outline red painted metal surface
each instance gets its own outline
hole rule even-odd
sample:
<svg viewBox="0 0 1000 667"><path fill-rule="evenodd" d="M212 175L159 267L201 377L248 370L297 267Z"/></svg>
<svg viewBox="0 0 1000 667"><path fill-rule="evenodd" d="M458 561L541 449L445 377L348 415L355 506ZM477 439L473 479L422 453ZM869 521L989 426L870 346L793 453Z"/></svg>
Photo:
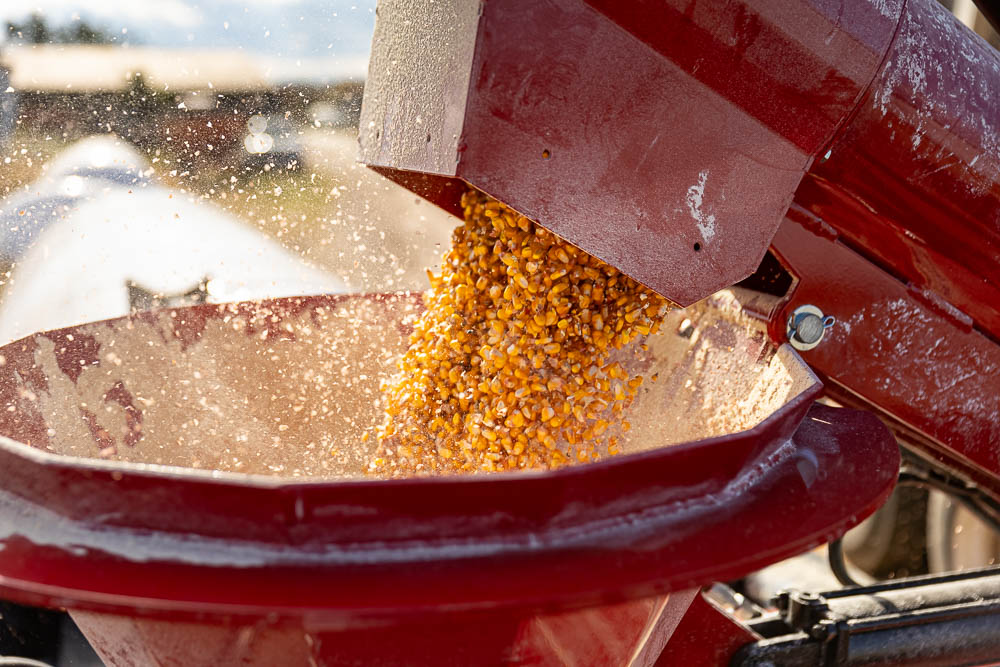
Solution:
<svg viewBox="0 0 1000 667"><path fill-rule="evenodd" d="M697 591L693 589L665 595L552 614L468 614L412 619L407 623L354 629L350 634L329 629L314 620L306 620L299 626L276 626L264 620L249 624L191 623L73 611L73 617L108 664L113 667L142 664L205 665L477 665L511 664L525 667L570 664L582 667L604 667L608 665L652 665L664 642L671 637Z"/></svg>
<svg viewBox="0 0 1000 667"><path fill-rule="evenodd" d="M971 318L974 323L997 339L1000 335L1000 55L933 0L907 0L904 17L885 64L849 123L829 147L829 159L815 164L796 196L796 202L840 231L843 240L914 287L930 290Z"/></svg>
<svg viewBox="0 0 1000 667"><path fill-rule="evenodd" d="M677 665L729 665L734 655L745 645L759 640L760 636L735 620L708 600L700 592L693 599L684 617L676 628L670 641L660 655L656 666L661 667L671 667Z"/></svg>
<svg viewBox="0 0 1000 667"><path fill-rule="evenodd" d="M682 0L617 2L613 0L585 0L589 4L705 86L799 148L804 154L815 155L830 139L871 83L898 24L902 2L871 3L865 2L758 0L729 3L692 3Z"/></svg>
<svg viewBox="0 0 1000 667"><path fill-rule="evenodd" d="M545 529L521 527L525 535L536 535L541 545L534 550L508 536L509 552L462 559L428 553L447 540L426 539L421 561L394 539L382 542L382 553L354 554L363 563L349 563L337 550L363 544L339 541L330 532L360 533L346 526L330 530L336 514L314 519L321 509L341 508L340 516L369 509L368 522L399 526L385 506L399 513L398 495L410 496L407 514L427 525L425 509L444 494L448 502L477 495L452 488L428 493L432 485L397 493L383 485L380 503L356 485L346 485L341 498L317 507L314 498L322 491L274 485L269 490L202 479L124 474L118 481L105 471L89 470L87 484L77 479L58 494L100 512L98 486L117 497L115 514L71 521L39 516L28 501L5 497L4 516L19 518L9 529L0 564L0 588L6 597L82 609L112 610L117 613L79 617L87 630L124 656L187 648L203 655L207 645L234 652L241 644L255 660L278 654L311 656L325 665L374 657L432 664L548 664L544 657L558 645L563 655L594 656L595 645L617 654L634 639L593 636L597 626L617 635L646 624L655 601L610 604L618 599L722 577L732 577L835 536L880 504L893 482L898 461L895 446L879 423L863 413L815 406L794 437L787 457L772 467L751 466L747 473L761 475L728 499L722 494L693 495L671 507L670 519L655 528L636 513L622 515L617 532L633 533L630 546L607 533L573 550L548 548ZM188 517L187 533L132 527L131 505L142 503L145 516L156 510ZM512 479L504 501L493 499L494 513L545 500ZM36 536L39 517L45 519L46 544L13 535L29 521ZM306 520L295 523L294 494L306 500ZM102 548L81 545L81 530L100 537ZM563 612L559 609L602 602L588 612ZM224 522L231 527L229 535L203 536L211 525L217 533ZM573 498L586 497L589 484L577 483ZM190 486L223 487L194 495ZM469 536L466 548L490 545ZM443 518L438 526L455 526L456 520ZM634 496L638 489L622 485L621 491Z"/></svg>
<svg viewBox="0 0 1000 667"><path fill-rule="evenodd" d="M759 259L760 239L773 237L773 250L796 278L790 294L770 313L771 336L784 341L786 316L797 306L810 302L838 320L818 347L802 355L828 382L828 393L850 404L878 411L900 434L948 468L959 471L1000 499L1000 118L1000 56L932 0L699 3L595 0L540 3L494 0L484 4L475 35L476 49L453 170L426 170L419 159L393 161L393 128L401 116L381 115L368 134L362 131L363 159L381 172L452 211L465 179L676 301L686 303L746 274L746 259ZM693 636L715 624L696 604L686 621ZM779 229L772 214L782 215L803 170L808 170ZM673 654L691 663L693 646L675 645ZM719 236L703 234L710 215ZM734 635L720 627L720 647ZM711 187L718 173L725 174L721 188Z"/></svg>
<svg viewBox="0 0 1000 667"><path fill-rule="evenodd" d="M443 66L425 52L420 33L408 40L409 48L391 39L394 13L413 12L412 2L382 2L373 49L373 64L362 113L362 161L452 211L461 180L471 183L682 305L689 304L749 275L758 264L812 158L848 116L874 76L892 37L899 14L899 3L849 3L845 8L824 0L743 0L720 7L711 3L490 0L460 34L448 36L448 42L474 42L474 57L453 46L441 47L451 59ZM428 66L468 71L468 76L426 100L389 60L428 60ZM416 125L427 130L427 142L411 143ZM435 21L408 15L407 27L424 22L432 32ZM454 155L442 155L441 147L457 136Z"/></svg>
<svg viewBox="0 0 1000 667"><path fill-rule="evenodd" d="M363 154L373 167L453 211L467 180L680 303L689 303L752 272L768 243L798 279L790 296L771 316L773 338L781 340L789 310L808 301L839 321L806 360L831 381L831 392L878 410L914 433L935 457L1000 493L1000 355L993 339L1000 333L1000 156L1000 67L996 54L961 29L931 0L856 2L740 0L719 10L708 3L489 0L466 37L475 43L452 169L422 169L419 156L396 162L392 115L363 128ZM96 611L91 631L120 648L153 628L195 648L243 641L245 628L269 646L254 657L291 656L330 661L369 657L460 663L505 661L537 664L570 649L613 660L635 644L637 627L674 635L663 658L695 649L682 641L718 629L712 660L748 638L714 617L699 596L681 625L664 621L664 592L741 574L834 537L882 503L899 466L895 444L873 415L815 406L802 397L753 431L554 473L491 478L300 484L136 470L128 467L70 462L0 442L5 523L0 554L0 591L15 599ZM427 145L448 139L430 131ZM794 191L796 205L781 222ZM130 397L114 395L127 411Z"/></svg>
<svg viewBox="0 0 1000 667"><path fill-rule="evenodd" d="M538 666L565 664L570 661L574 664L599 666L610 665L651 665L675 632L698 589L689 589L660 596L559 614L538 616L521 626L521 631L516 641L517 648L511 663Z"/></svg>
<svg viewBox="0 0 1000 667"><path fill-rule="evenodd" d="M741 176L741 158L752 157L755 182L770 198L783 191L767 169L780 164L762 143L749 150L718 130L719 124L734 129L750 144L763 136L778 136L808 159L819 157L795 195L797 203L840 231L841 239L933 300L953 305L960 327L972 323L995 338L1000 330L1000 122L1000 57L933 0L840 3L745 1L720 9L710 3L565 1L521 7L515 0L487 2L475 33L476 49L454 174L476 184L681 303L704 294L712 280L720 286L745 273L744 260L759 258L757 233L769 238L776 228L761 211L784 209L731 183L717 192L696 178L705 170ZM379 118L379 141L361 132L373 148L361 155L377 169L454 211L460 180L393 169L421 170L420 159L398 164L392 161L392 118ZM699 213L687 205L698 200L719 226L718 243L692 253ZM740 223L727 228L721 197L739 210ZM626 33L647 48L638 50Z"/></svg>
<svg viewBox="0 0 1000 667"><path fill-rule="evenodd" d="M0 592L9 599L100 612L91 631L115 638L162 629L166 636L184 637L184 627L112 618L121 615L200 625L189 641L226 642L249 627L265 641L315 642L310 654L330 661L399 649L441 665L442 658L482 664L541 650L533 633L564 627L551 618L530 631L534 618L597 608L589 618L647 618L633 627L659 627L656 596L713 580L731 578L836 537L880 505L894 483L899 455L888 430L871 414L810 404L820 386L815 384L751 430L547 473L376 481L297 482L270 478L140 466L58 456L0 439ZM31 415L31 383L46 380L24 341L3 347L3 387L22 387L4 399L24 420L4 418L8 436L43 437ZM244 308L264 308L278 334L284 302L292 312L329 306L350 296L178 309L168 318L180 343L192 346L210 319L224 320ZM93 336L75 329L35 336L41 341L55 342L59 371L82 383L81 367L102 363L106 356ZM119 341L131 331L123 320L114 338ZM586 647L579 637L566 643Z"/></svg>
<svg viewBox="0 0 1000 667"><path fill-rule="evenodd" d="M802 353L804 360L827 378L828 391L848 391L852 401L880 411L925 437L914 444L925 447L939 460L970 475L996 495L1000 493L1000 399L1000 346L976 331L956 312L924 292L907 286L837 240L834 230L804 210L793 207L773 242L774 251L799 280L783 306L771 315L771 336L776 339L784 339L786 318L796 306L811 302L838 319L817 348Z"/></svg>
<svg viewBox="0 0 1000 667"><path fill-rule="evenodd" d="M1000 498L1000 344L1000 133L1000 55L931 0L909 0L886 62L853 116L798 188L794 204L774 240L773 248L797 280L783 307L771 314L771 337L783 341L787 316L796 306L811 302L839 321L819 346L802 357L827 380L829 392L848 404L880 411L908 440L947 467L960 472Z"/></svg>

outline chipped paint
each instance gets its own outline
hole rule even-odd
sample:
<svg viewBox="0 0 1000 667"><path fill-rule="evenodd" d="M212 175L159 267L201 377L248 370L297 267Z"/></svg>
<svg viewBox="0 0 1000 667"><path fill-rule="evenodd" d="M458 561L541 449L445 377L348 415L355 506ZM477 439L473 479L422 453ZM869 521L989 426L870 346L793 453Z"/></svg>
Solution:
<svg viewBox="0 0 1000 667"><path fill-rule="evenodd" d="M707 243L714 237L716 229L715 224L716 220L715 215L705 210L704 201L704 194L709 172L707 168L698 174L698 182L688 188L685 199L686 204L692 217L695 221L703 240Z"/></svg>

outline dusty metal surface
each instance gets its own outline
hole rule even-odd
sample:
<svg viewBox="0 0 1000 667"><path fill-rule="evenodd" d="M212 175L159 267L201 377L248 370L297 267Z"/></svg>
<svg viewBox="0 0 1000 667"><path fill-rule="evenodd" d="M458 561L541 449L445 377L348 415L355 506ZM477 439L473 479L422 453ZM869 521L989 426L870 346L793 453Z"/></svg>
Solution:
<svg viewBox="0 0 1000 667"><path fill-rule="evenodd" d="M908 0L901 25L881 71L853 117L828 147L829 153L815 163L796 195L796 202L838 230L845 241L916 288L928 290L996 339L1000 334L1000 94L1000 53L965 27L934 0Z"/></svg>
<svg viewBox="0 0 1000 667"><path fill-rule="evenodd" d="M635 406L645 424L635 427L633 442L651 449L552 472L353 481L329 476L356 473L367 451L359 433L377 419L377 381L404 343L403 316L416 312L417 296L299 298L224 306L207 305L167 310L34 336L0 348L0 431L32 446L0 437L0 595L30 603L68 607L107 662L115 666L204 654L247 664L270 664L275 659L328 663L368 661L372 656L429 664L539 663L570 655L616 663L632 657L651 663L680 621L694 585L739 574L828 540L873 511L891 489L898 466L897 446L878 420L864 413L810 406L821 387L794 352L770 344L760 322L745 315L735 294L724 293L684 313L675 313L641 361L662 374ZM266 476L181 468L197 459L200 465L273 474ZM340 439L352 453L332 458L326 449ZM322 472L328 479L296 482L287 475Z"/></svg>
<svg viewBox="0 0 1000 667"><path fill-rule="evenodd" d="M417 311L419 296L364 298L343 296L288 299L220 306L216 305L147 312L136 316L28 337L3 349L5 363L0 369L0 398L9 408L0 419L0 432L42 449L70 456L274 475L361 475L374 442L362 443L361 434L379 421L379 381L391 372L394 356L404 348L407 329L401 320Z"/></svg>
<svg viewBox="0 0 1000 667"><path fill-rule="evenodd" d="M794 354L771 349L757 324L743 316L733 295L723 295L662 334L683 341L685 359L713 380L693 383L682 420L704 421L703 439L550 472L399 480L305 481L56 455L43 450L61 439L54 427L76 429L85 448L161 452L172 447L190 456L178 436L231 446L233 433L252 431L251 446L294 454L310 441L311 419L295 424L296 386L319 379L301 373L336 371L311 354L300 367L291 352L319 346L324 326L344 329L342 338L368 363L382 364L395 307L412 308L415 297L360 298L348 311L368 324L361 329L337 313L350 297L286 299L255 306L196 306L41 335L3 347L4 432L32 445L0 439L0 465L5 471L0 497L0 592L15 599L118 613L136 611L175 619L200 614L298 619L308 611L346 628L366 623L368 613L413 620L416 610L451 610L451 622L472 622L472 610L493 609L507 619L524 619L523 608L561 610L619 599L646 597L745 571L825 541L875 509L892 486L898 465L897 448L883 426L869 414L810 406L820 387ZM364 386L345 383L362 377L346 373L329 382L343 411L373 403ZM356 428L335 411L325 419L326 429L346 438ZM244 409L230 421L213 416L213 400ZM61 421L48 422L54 393L65 399ZM659 436L664 443L694 435L666 425ZM734 560L730 539L744 543L743 556ZM155 447L157 427L173 430ZM729 375L737 367L749 369L743 379Z"/></svg>
<svg viewBox="0 0 1000 667"><path fill-rule="evenodd" d="M361 436L381 421L379 383L395 374L395 359L406 346L407 320L421 310L419 295L300 298L232 305L172 309L32 336L2 349L6 363L0 367L0 400L8 409L0 414L0 432L44 450L70 456L270 475L339 477L362 476L376 443ZM723 292L688 310L672 312L659 334L649 337L647 353L632 345L619 353L622 364L647 380L627 416L633 429L620 434L623 452L635 452L749 430L801 393L816 387L816 380L791 350L773 347L761 322L744 314L735 293Z"/></svg>
<svg viewBox="0 0 1000 667"><path fill-rule="evenodd" d="M766 323L745 314L739 300L740 290L725 290L687 309L670 312L659 334L648 339L649 355L634 362L647 381L627 416L633 428L624 437L624 452L640 451L660 446L734 433L752 428L814 382L812 375L788 346L775 347L766 334Z"/></svg>
<svg viewBox="0 0 1000 667"><path fill-rule="evenodd" d="M459 156L460 145L481 3L458 0L383 0L378 6L375 32L359 126L360 160L369 164L391 164L401 169L414 169L436 174L454 175Z"/></svg>
<svg viewBox="0 0 1000 667"><path fill-rule="evenodd" d="M801 303L817 303L838 322L815 349L802 353L803 358L828 380L828 390L844 403L879 409L902 428L906 439L952 469L960 470L995 496L1000 495L1000 454L996 446L1000 432L1000 346L970 326L961 313L938 302L919 289L899 281L838 240L834 231L799 208L793 208L774 241L775 252L798 278L795 288L771 315L771 335L776 339L784 338L786 317Z"/></svg>
<svg viewBox="0 0 1000 667"><path fill-rule="evenodd" d="M579 0L493 0L484 4L475 24L443 27L430 20L397 27L400 36L418 34L420 39L390 39L384 34L400 21L395 2L381 5L379 19L384 29L373 43L373 58L396 65L371 70L373 97L363 117L361 158L367 165L453 211L458 181L465 180L680 304L688 305L749 275L756 267L813 156L849 114L876 71L899 18L900 3L854 3L838 8L821 1L802 0L793 4L744 0L720 13L707 4L583 2ZM469 66L466 53L451 37L476 45L467 88L458 77L413 90L402 63L451 58L448 71L465 72ZM453 127L440 104L448 100L463 104L458 156L452 168L444 170L435 147L437 127ZM433 98L426 107L432 130L428 135L407 110L426 93ZM423 38L444 31L450 39L432 57L422 52ZM429 136L426 149L412 147Z"/></svg>
<svg viewBox="0 0 1000 667"><path fill-rule="evenodd" d="M548 474L325 484L270 484L220 475L130 470L121 465L94 465L0 446L0 462L6 471L0 507L4 519L0 557L0 592L10 599L183 622L149 643L168 647L185 637L193 644L225 647L227 642L276 642L323 660L354 659L406 650L430 664L494 663L518 653L532 635L526 631L539 612L554 613L626 599L649 597L714 579L733 577L830 539L878 507L891 488L898 465L897 446L879 422L866 413L815 406L786 441L788 425L767 421L750 433L673 447ZM732 471L732 466L756 440L778 444L778 448ZM133 638L158 629L138 618L125 623ZM635 621L644 604L637 602L611 614ZM593 646L570 632L563 647ZM124 657L143 649L143 644L118 644ZM569 624L592 637L588 623Z"/></svg>

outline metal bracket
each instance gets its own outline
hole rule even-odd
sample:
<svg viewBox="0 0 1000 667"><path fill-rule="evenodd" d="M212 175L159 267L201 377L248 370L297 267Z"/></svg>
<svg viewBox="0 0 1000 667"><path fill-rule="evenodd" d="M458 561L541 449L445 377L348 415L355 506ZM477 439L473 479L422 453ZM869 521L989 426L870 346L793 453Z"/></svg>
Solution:
<svg viewBox="0 0 1000 667"><path fill-rule="evenodd" d="M791 591L780 594L777 600L778 612L751 620L746 624L764 638L743 648L734 658L732 664L744 667L781 667L797 665L867 665L891 660L893 664L929 664L942 655L948 656L951 664L979 664L993 661L1000 650L1000 635L996 631L1000 618L1000 568L993 568L889 581L869 586L814 593Z"/></svg>

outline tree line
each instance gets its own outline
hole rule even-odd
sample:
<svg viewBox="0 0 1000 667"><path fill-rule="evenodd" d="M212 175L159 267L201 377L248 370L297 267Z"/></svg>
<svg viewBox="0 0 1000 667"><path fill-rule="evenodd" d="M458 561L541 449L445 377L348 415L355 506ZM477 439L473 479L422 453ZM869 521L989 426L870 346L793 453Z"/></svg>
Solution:
<svg viewBox="0 0 1000 667"><path fill-rule="evenodd" d="M10 42L26 44L92 44L97 45L119 43L118 35L98 26L93 25L82 19L74 19L70 24L62 26L51 26L42 14L34 13L22 22L7 21L7 37Z"/></svg>

